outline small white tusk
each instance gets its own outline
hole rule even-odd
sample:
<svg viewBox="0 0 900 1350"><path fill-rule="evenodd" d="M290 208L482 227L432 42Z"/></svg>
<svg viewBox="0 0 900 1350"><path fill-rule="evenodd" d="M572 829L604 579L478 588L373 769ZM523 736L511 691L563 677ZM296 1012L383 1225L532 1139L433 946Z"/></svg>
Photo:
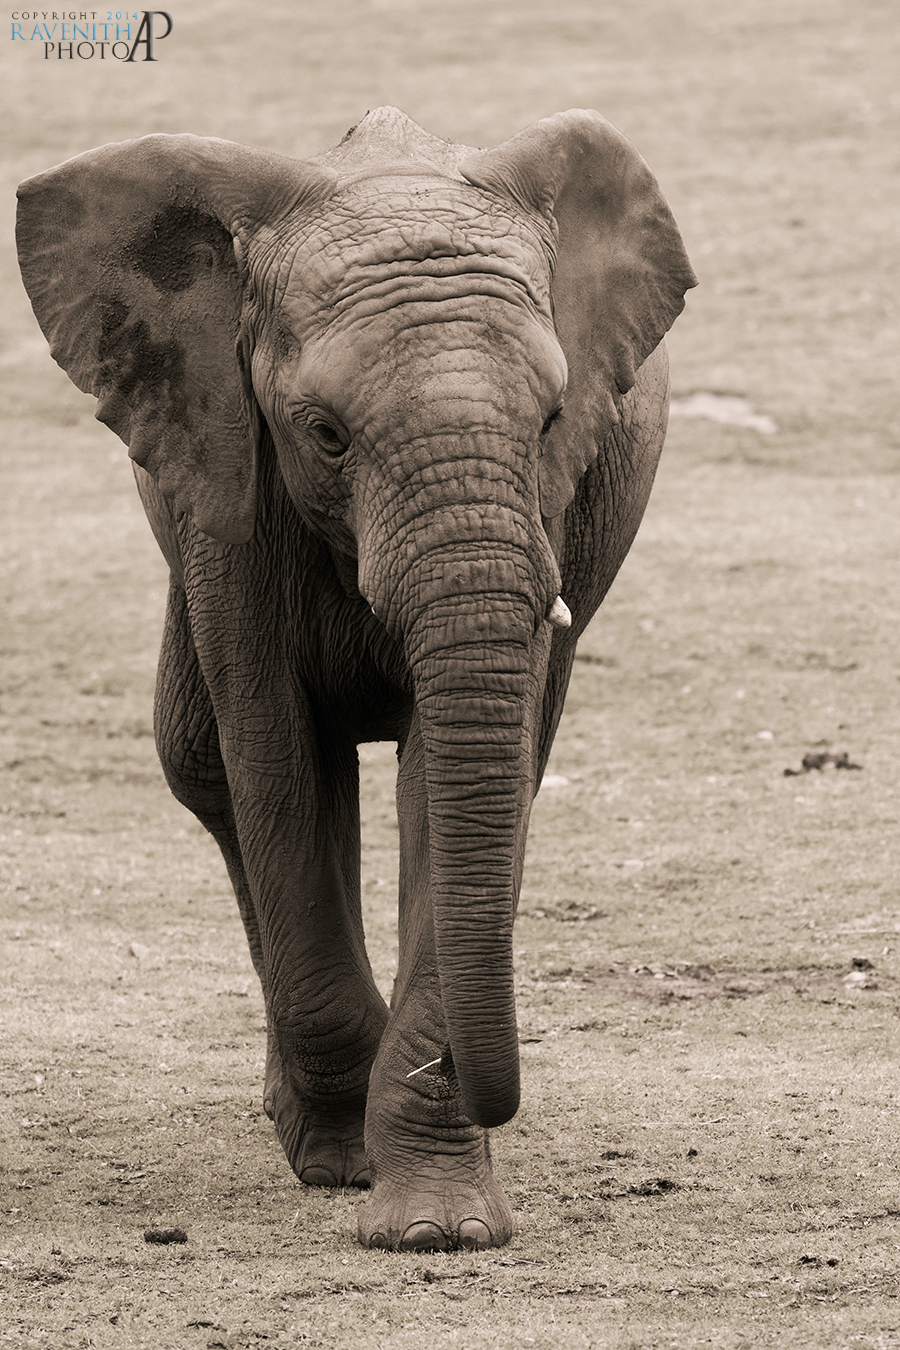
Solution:
<svg viewBox="0 0 900 1350"><path fill-rule="evenodd" d="M419 1068L410 1072L405 1076L408 1078L420 1073L427 1069L440 1064L442 1056L427 1063Z"/></svg>
<svg viewBox="0 0 900 1350"><path fill-rule="evenodd" d="M559 595L554 602L547 616L548 622L557 627L562 628L570 628L572 619L571 613L567 606Z"/></svg>

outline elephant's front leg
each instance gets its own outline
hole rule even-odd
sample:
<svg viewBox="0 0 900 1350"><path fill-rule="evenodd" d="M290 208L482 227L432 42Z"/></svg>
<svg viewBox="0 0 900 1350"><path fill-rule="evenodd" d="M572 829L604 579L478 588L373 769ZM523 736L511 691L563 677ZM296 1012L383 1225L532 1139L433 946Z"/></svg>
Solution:
<svg viewBox="0 0 900 1350"><path fill-rule="evenodd" d="M214 837L223 855L245 929L253 965L260 980L267 1013L267 1053L263 1103L267 1116L274 1119L274 1103L283 1083L284 1073L268 1014L269 998L258 921L239 842L226 769L221 755L218 724L190 630L184 589L174 578L169 589L164 634L157 675L154 721L157 750L168 783L174 795Z"/></svg>
<svg viewBox="0 0 900 1350"><path fill-rule="evenodd" d="M358 778L355 746L331 744L326 753L307 740L302 754L293 743L290 795L275 794L244 761L234 808L238 835L258 923L265 975L270 1042L265 1104L293 1170L307 1184L368 1186L370 1177L364 1149L364 1123L369 1076L389 1014L373 980L365 948L360 904Z"/></svg>
<svg viewBox="0 0 900 1350"><path fill-rule="evenodd" d="M400 958L390 1019L370 1081L366 1125L366 1148L372 1174L372 1190L359 1215L359 1240L365 1246L407 1250L444 1250L498 1246L509 1240L513 1228L511 1206L493 1177L487 1131L467 1120L461 1105L448 1055L431 914L426 789L417 717L414 721L401 761L397 795L401 853L400 890Z"/></svg>
<svg viewBox="0 0 900 1350"><path fill-rule="evenodd" d="M221 699L218 717L189 627L183 589L172 585L157 686L156 729L158 750L172 791L213 834L223 854L234 887L266 1005L268 1036L264 1105L293 1168L303 1182L322 1185L368 1185L369 1175L364 1148L364 1118L368 1079L388 1012L375 986L365 952L360 909L358 775L355 746L334 745L320 752L300 708L293 727L277 729L285 719L256 712L257 726L266 725L265 738L249 736L247 720L228 715L233 703ZM269 689L266 700L269 708L279 706Z"/></svg>

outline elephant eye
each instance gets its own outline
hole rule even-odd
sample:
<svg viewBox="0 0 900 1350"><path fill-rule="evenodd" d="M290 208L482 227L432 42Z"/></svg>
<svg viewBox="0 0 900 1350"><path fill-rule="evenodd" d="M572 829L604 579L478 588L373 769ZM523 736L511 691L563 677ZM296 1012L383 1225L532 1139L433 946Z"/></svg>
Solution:
<svg viewBox="0 0 900 1350"><path fill-rule="evenodd" d="M321 417L308 414L295 419L298 425L312 436L323 450L330 455L341 455L347 447L348 436L328 421Z"/></svg>
<svg viewBox="0 0 900 1350"><path fill-rule="evenodd" d="M335 429L327 423L321 422L316 422L311 425L312 431L321 444L330 450L343 450L343 442Z"/></svg>

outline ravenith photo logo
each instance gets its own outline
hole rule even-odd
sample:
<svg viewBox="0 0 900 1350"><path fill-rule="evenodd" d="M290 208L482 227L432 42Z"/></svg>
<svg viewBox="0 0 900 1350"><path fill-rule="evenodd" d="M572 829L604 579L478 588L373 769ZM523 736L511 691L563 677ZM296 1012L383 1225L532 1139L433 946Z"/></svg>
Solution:
<svg viewBox="0 0 900 1350"><path fill-rule="evenodd" d="M169 37L173 28L173 17L165 11L25 11L11 14L12 41L38 45L31 50L43 50L43 60L84 60L113 58L123 62L156 61L155 43Z"/></svg>

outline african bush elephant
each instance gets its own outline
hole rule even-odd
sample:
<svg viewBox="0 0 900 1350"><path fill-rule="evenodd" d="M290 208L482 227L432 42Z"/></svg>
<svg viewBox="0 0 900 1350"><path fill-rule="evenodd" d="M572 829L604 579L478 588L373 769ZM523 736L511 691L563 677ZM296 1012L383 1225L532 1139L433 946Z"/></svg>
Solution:
<svg viewBox="0 0 900 1350"><path fill-rule="evenodd" d="M23 279L56 361L99 402L97 416L128 444L143 505L172 573L154 712L158 749L170 788L215 836L228 867L265 997L269 1043L263 1100L296 1175L308 1184L371 1186L358 1223L363 1245L414 1250L499 1246L512 1234L511 1208L491 1173L487 1133L517 1112L519 1080L511 943L529 813L561 714L576 643L626 556L645 507L667 425L668 379L664 338L695 281L676 225L652 174L628 141L597 113L577 110L547 118L488 152L436 140L394 108L371 112L334 150L305 162L215 139L159 135L91 150L21 186L18 233ZM398 741L399 963L390 1010L376 989L366 955L361 914L357 744Z"/></svg>

